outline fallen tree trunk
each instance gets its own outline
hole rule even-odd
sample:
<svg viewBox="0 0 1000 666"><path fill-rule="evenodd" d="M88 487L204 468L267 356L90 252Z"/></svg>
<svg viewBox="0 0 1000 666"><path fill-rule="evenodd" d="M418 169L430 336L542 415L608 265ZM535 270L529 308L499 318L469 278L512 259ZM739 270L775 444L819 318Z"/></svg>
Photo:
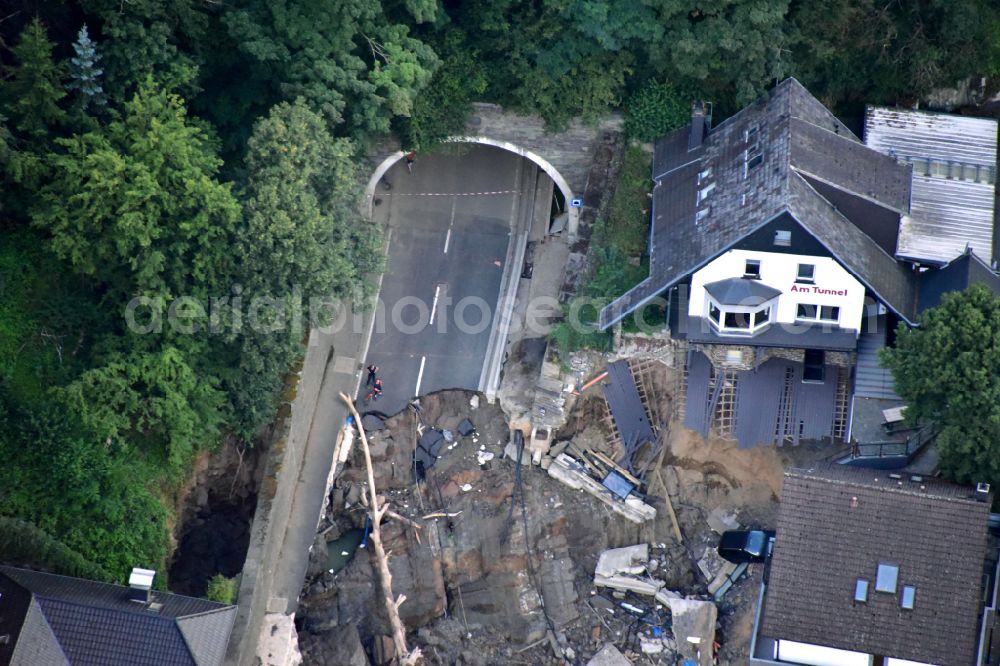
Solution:
<svg viewBox="0 0 1000 666"><path fill-rule="evenodd" d="M389 509L387 504L380 509L374 479L374 475L370 452L365 431L360 417L351 399L345 393L340 393L340 397L348 407L359 430L367 471L371 527L370 536L373 547L385 609L392 631L392 637L397 661L405 666L413 666L422 658L419 648L408 650L406 642L406 631L399 614L399 607L407 598L403 595L395 598L392 591L388 557L381 540L380 527L381 520Z"/></svg>

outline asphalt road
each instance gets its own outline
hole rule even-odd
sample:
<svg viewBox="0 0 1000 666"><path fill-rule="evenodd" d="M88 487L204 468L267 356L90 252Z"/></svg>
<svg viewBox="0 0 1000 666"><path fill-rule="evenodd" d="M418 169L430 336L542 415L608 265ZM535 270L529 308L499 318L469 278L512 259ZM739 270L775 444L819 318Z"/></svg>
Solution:
<svg viewBox="0 0 1000 666"><path fill-rule="evenodd" d="M388 413L400 411L412 397L448 388L477 389L485 357L502 278L521 176L522 158L512 153L487 146L470 146L459 155L419 155L410 173L402 160L387 173L390 190L379 188L375 195L383 200L375 209L376 219L387 220L389 237L387 268L382 281L379 307L365 363L378 365L384 384L384 396L367 407ZM367 392L363 385L360 398Z"/></svg>

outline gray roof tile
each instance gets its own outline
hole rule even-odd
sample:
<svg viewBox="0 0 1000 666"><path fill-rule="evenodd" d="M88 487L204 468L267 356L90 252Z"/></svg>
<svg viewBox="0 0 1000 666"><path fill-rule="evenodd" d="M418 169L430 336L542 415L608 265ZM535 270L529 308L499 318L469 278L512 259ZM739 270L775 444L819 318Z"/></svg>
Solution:
<svg viewBox="0 0 1000 666"><path fill-rule="evenodd" d="M725 305L756 306L778 296L781 292L754 279L742 278L729 278L706 284L704 289L719 303Z"/></svg>
<svg viewBox="0 0 1000 666"><path fill-rule="evenodd" d="M981 578L986 552L986 537L990 503L975 501L972 489L929 479L918 481L891 479L885 471L820 465L812 469L786 470L777 526L777 534L760 629L762 635L946 666L971 666L975 661ZM897 594L876 592L874 583L879 562L898 566ZM915 609L902 610L899 596L904 585L916 587ZM858 578L870 581L868 603L855 603L853 596Z"/></svg>
<svg viewBox="0 0 1000 666"><path fill-rule="evenodd" d="M6 579L32 595L32 608L37 609L38 617L29 609L17 638L16 654L37 655L56 655L61 651L74 666L217 666L222 663L237 607L195 598L159 592L153 592L153 601L160 606L156 611L129 600L126 587L8 567L0 566L0 579ZM27 664L62 664L54 656L21 662Z"/></svg>

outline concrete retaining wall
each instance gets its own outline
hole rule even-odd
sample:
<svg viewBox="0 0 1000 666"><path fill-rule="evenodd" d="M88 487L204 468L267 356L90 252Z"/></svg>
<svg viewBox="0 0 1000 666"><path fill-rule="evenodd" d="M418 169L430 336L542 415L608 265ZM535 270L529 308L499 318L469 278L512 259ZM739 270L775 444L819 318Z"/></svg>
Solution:
<svg viewBox="0 0 1000 666"><path fill-rule="evenodd" d="M251 536L238 594L238 611L229 646L226 662L227 666L244 666L254 663L260 629L268 612L287 613L289 599L271 598L275 571L278 566L286 527L290 520L296 483L303 460L309 431L316 409L324 371L333 348L318 343L316 331L312 331L302 365L286 377L285 390L274 429L251 532Z"/></svg>

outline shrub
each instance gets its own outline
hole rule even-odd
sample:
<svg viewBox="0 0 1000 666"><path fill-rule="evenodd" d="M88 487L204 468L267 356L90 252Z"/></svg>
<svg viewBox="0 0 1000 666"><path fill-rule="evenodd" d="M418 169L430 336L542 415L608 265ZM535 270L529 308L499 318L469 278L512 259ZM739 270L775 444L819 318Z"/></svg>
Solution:
<svg viewBox="0 0 1000 666"><path fill-rule="evenodd" d="M649 82L626 101L625 131L630 138L645 142L652 141L672 131L684 126L689 120L692 100L697 96L694 92L686 88L679 88L670 83L653 80Z"/></svg>
<svg viewBox="0 0 1000 666"><path fill-rule="evenodd" d="M229 578L221 574L217 574L208 581L206 596L210 600L225 604L234 604L237 594L237 583L238 577Z"/></svg>

